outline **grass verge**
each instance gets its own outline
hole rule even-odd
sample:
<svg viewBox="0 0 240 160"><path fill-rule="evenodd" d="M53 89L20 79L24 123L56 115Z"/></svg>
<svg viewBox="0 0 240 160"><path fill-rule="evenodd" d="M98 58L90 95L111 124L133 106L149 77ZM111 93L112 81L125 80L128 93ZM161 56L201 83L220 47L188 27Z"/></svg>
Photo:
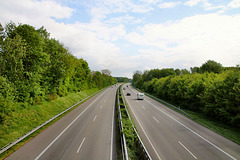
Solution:
<svg viewBox="0 0 240 160"><path fill-rule="evenodd" d="M70 93L66 96L57 98L51 101L44 101L42 104L38 105L34 105L26 107L19 105L15 111L8 115L7 119L2 123L0 125L0 148L15 140L19 137L23 136L25 134L54 116L87 97L99 90L98 88L94 88L94 89L87 90L76 93ZM75 108L74 106L74 108L65 113L37 131L31 135L26 138L22 141L7 151L3 153L0 155L0 159L2 159L16 150L28 141L52 124L62 117Z"/></svg>
<svg viewBox="0 0 240 160"><path fill-rule="evenodd" d="M183 109L186 113L190 115L194 121L217 133L236 143L239 144L240 144L240 128L233 127L220 122L206 116L200 113L198 113L184 109Z"/></svg>

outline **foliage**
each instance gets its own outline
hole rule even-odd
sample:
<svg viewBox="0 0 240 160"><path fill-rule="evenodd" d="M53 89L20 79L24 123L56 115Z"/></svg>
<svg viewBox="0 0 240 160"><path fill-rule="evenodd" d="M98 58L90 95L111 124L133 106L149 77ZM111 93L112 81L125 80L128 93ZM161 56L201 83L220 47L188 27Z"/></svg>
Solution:
<svg viewBox="0 0 240 160"><path fill-rule="evenodd" d="M101 74L109 76L111 75L111 71L107 69L105 69L100 71L103 73Z"/></svg>
<svg viewBox="0 0 240 160"><path fill-rule="evenodd" d="M0 24L0 121L1 125L4 125L5 119L11 117L13 114L19 107L27 108L35 104L40 104L46 100L53 100L57 97L93 88L98 88L100 89L113 84L117 83L117 80L110 75L110 71L106 69L108 74L96 72L96 74L92 74L87 63L84 59L73 56L66 47L56 39L50 37L50 33L48 33L44 27L36 29L32 26L25 24L16 25L15 23L11 22L4 27Z"/></svg>
<svg viewBox="0 0 240 160"><path fill-rule="evenodd" d="M121 95L121 91L119 89L119 94L120 110L122 118L123 132L125 136L126 142L128 153L129 159L143 159L142 149L138 143L138 139L136 134L133 128L132 123L128 116L126 109L124 106L123 99Z"/></svg>
<svg viewBox="0 0 240 160"><path fill-rule="evenodd" d="M200 67L201 73L196 73L200 71L198 67L191 68L192 74L188 73L184 74L183 73L160 78L155 78L150 80L145 78L146 77L145 73L149 73L152 71L145 72L141 75L137 73L134 74L135 80L134 78L133 84L137 87L145 91L158 97L172 102L180 107L197 112L202 113L207 116L233 126L240 127L240 72L239 68L235 68L223 70L223 67L219 63L212 61L208 61Z"/></svg>
<svg viewBox="0 0 240 160"><path fill-rule="evenodd" d="M126 77L114 77L116 78L118 82L129 83L131 83L131 79L130 79Z"/></svg>
<svg viewBox="0 0 240 160"><path fill-rule="evenodd" d="M209 72L217 73L221 73L223 69L223 68L221 64L211 60L208 60L207 62L203 64L200 68L200 72L203 73L207 72L211 73Z"/></svg>
<svg viewBox="0 0 240 160"><path fill-rule="evenodd" d="M4 123L1 123L0 128L0 148L1 148L11 142L22 136L26 133L30 131L34 128L45 122L54 116L60 113L68 108L68 107L73 105L94 93L100 89L96 88L92 88L94 89L90 89L83 91L78 92L76 93L68 93L70 94L64 97L59 97L51 101L45 101L41 103L43 104L34 105L27 107L22 106L24 105L17 105L12 102L7 100L7 99L1 99L1 95L0 97L0 101L4 100L4 102L8 101L8 107L7 104L5 103L1 103L2 105L6 105L8 110L10 109L9 103L10 104L14 105L10 108L14 108L14 112L10 112L8 111L8 115L4 114L2 110L0 111L0 115L4 115Z"/></svg>

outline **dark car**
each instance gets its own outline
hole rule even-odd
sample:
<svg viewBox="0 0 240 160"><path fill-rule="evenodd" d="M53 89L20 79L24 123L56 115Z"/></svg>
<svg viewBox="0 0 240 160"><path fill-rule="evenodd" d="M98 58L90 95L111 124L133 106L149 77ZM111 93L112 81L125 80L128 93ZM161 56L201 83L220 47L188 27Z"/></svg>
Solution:
<svg viewBox="0 0 240 160"><path fill-rule="evenodd" d="M131 96L131 93L128 93L125 95L130 96Z"/></svg>

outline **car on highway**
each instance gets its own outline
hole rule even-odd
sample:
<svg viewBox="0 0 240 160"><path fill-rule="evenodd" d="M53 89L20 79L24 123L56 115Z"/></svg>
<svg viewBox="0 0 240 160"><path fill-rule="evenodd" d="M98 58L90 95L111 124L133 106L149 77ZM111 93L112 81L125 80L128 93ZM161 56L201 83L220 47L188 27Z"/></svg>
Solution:
<svg viewBox="0 0 240 160"><path fill-rule="evenodd" d="M131 96L131 92L130 94L129 92L125 95L130 96Z"/></svg>
<svg viewBox="0 0 240 160"><path fill-rule="evenodd" d="M144 93L137 93L137 99L139 100L143 100L144 98Z"/></svg>

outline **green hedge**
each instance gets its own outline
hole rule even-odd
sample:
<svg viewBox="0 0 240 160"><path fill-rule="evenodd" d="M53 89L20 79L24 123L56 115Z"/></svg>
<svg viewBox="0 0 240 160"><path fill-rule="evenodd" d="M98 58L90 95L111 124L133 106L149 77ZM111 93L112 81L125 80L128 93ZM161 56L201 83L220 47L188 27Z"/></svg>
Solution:
<svg viewBox="0 0 240 160"><path fill-rule="evenodd" d="M160 98L170 101L179 106L196 112L202 113L207 116L233 126L240 127L240 70L227 70L220 74L212 73L205 73L201 74L197 73L193 74L185 74L177 76L171 76L165 77L158 79L153 79L150 81L146 81L140 86L139 84L137 87L143 90Z"/></svg>

